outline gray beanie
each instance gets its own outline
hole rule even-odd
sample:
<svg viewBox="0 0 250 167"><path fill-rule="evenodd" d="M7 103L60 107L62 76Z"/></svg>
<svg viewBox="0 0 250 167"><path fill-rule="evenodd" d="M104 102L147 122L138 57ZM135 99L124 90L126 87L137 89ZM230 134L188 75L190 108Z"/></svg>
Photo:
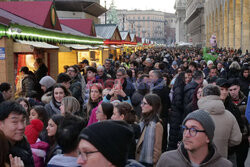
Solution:
<svg viewBox="0 0 250 167"><path fill-rule="evenodd" d="M205 132L207 135L209 139L209 140L211 144L214 136L215 125L214 122L212 118L209 114L209 113L203 110L199 110L201 109L194 111L188 114L184 120L182 124L185 125L186 121L191 120L195 120L199 122L202 126L204 128Z"/></svg>
<svg viewBox="0 0 250 167"><path fill-rule="evenodd" d="M42 85L46 87L48 89L53 86L56 82L53 78L49 76L47 76L43 77L39 82L41 86Z"/></svg>

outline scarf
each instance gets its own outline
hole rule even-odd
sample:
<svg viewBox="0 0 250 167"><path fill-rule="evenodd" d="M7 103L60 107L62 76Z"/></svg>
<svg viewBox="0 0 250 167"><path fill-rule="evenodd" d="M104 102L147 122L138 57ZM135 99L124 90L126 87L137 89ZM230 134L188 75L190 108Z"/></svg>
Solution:
<svg viewBox="0 0 250 167"><path fill-rule="evenodd" d="M139 124L142 131L146 128L145 131L144 140L142 146L142 148L139 159L139 162L145 162L143 163L153 164L153 152L155 140L155 133L156 121L150 121L149 125L147 126L144 125L144 122L140 122Z"/></svg>
<svg viewBox="0 0 250 167"><path fill-rule="evenodd" d="M53 100L51 100L50 103L50 105L52 109L55 113L56 114L60 114L61 112L59 106L60 108L61 103L55 102L55 103L54 105Z"/></svg>

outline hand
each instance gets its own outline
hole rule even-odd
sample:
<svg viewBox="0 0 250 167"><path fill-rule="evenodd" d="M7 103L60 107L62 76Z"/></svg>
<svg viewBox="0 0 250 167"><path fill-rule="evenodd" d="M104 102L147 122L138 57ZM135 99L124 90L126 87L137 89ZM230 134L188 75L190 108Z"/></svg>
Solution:
<svg viewBox="0 0 250 167"><path fill-rule="evenodd" d="M113 87L109 93L110 96L113 96L115 92L115 89Z"/></svg>
<svg viewBox="0 0 250 167"><path fill-rule="evenodd" d="M20 157L14 157L14 159L11 153L9 156L10 162L10 166L13 167L24 167L24 164Z"/></svg>
<svg viewBox="0 0 250 167"><path fill-rule="evenodd" d="M125 92L121 89L116 89L115 92L115 94L119 95L123 97L127 97L126 96Z"/></svg>

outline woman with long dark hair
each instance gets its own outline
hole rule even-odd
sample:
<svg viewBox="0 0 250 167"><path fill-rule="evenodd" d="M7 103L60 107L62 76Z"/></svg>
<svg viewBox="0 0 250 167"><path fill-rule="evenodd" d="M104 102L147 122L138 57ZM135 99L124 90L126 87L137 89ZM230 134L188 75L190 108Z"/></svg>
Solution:
<svg viewBox="0 0 250 167"><path fill-rule="evenodd" d="M159 118L159 116L161 109L161 100L159 96L155 94L148 94L143 98L141 106L142 108L142 118L139 124L140 126L141 131L141 135L137 143L136 150L137 156L136 154L136 159L145 166L148 167L153 167L158 161L160 157L162 148L163 128L162 124Z"/></svg>
<svg viewBox="0 0 250 167"><path fill-rule="evenodd" d="M69 91L62 85L60 84L56 84L53 89L52 92L52 98L50 102L50 103L45 105L45 108L48 114L49 118L50 118L55 114L59 114L61 113L60 110L61 103L63 98L70 95Z"/></svg>

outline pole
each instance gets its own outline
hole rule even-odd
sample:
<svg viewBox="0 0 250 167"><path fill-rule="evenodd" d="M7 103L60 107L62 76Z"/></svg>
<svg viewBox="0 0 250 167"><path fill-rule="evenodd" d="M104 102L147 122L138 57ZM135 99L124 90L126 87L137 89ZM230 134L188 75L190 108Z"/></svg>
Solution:
<svg viewBox="0 0 250 167"><path fill-rule="evenodd" d="M105 12L105 23L106 25L107 13L107 12ZM106 8L106 0L105 1L105 10Z"/></svg>
<svg viewBox="0 0 250 167"><path fill-rule="evenodd" d="M125 20L125 14L123 14L123 32L125 28L124 29L125 24L124 26Z"/></svg>

